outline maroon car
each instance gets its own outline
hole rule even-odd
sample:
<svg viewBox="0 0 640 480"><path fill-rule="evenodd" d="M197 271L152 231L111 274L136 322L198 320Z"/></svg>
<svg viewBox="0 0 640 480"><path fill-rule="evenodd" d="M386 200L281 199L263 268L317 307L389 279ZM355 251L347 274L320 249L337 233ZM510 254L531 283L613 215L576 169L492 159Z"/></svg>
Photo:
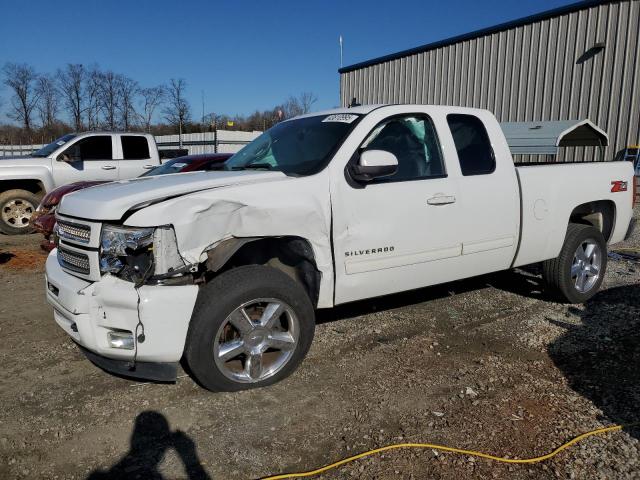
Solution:
<svg viewBox="0 0 640 480"><path fill-rule="evenodd" d="M62 198L67 194L107 182L101 181L82 181L61 186L48 193L42 200L36 211L31 217L30 222L34 229L44 235L44 239L40 245L46 252L52 250L55 246L53 235L55 224L55 211ZM217 154L208 154L188 155L172 159L144 173L142 177L194 171L207 171L220 169L224 163L233 154L223 153Z"/></svg>

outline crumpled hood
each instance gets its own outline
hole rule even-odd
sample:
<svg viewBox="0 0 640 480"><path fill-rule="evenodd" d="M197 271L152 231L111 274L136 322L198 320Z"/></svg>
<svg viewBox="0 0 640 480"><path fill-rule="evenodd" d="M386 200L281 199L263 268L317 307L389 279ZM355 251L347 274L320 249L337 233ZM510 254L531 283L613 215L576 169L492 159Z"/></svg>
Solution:
<svg viewBox="0 0 640 480"><path fill-rule="evenodd" d="M60 214L86 219L105 220L119 220L129 210L135 207L140 207L166 199L200 191L254 182L262 182L286 179L286 175L281 172L247 171L225 171L182 173L139 178L108 183L72 193L63 197L58 210Z"/></svg>

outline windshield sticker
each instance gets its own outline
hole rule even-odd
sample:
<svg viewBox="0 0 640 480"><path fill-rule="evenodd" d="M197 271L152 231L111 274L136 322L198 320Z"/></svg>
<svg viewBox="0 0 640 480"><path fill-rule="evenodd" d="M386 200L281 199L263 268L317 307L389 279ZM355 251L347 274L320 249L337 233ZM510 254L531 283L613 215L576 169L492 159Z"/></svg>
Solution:
<svg viewBox="0 0 640 480"><path fill-rule="evenodd" d="M322 122L332 122L351 123L358 118L358 115L350 114L334 114L327 116L324 120L323 118Z"/></svg>
<svg viewBox="0 0 640 480"><path fill-rule="evenodd" d="M62 140L58 141L55 143L59 146L61 146L65 144L66 142Z"/></svg>
<svg viewBox="0 0 640 480"><path fill-rule="evenodd" d="M185 167L188 164L186 163L175 163L171 165L172 168L176 168L177 169Z"/></svg>

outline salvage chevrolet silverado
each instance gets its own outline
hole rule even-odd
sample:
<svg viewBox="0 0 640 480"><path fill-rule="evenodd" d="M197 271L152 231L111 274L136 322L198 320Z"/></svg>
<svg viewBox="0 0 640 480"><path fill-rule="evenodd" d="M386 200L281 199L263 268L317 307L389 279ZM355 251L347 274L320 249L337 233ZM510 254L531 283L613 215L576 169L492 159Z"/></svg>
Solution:
<svg viewBox="0 0 640 480"><path fill-rule="evenodd" d="M515 166L502 128L489 111L455 107L412 105L358 107L307 115L279 123L228 160L223 171L170 175L110 183L65 196L57 213L60 244L49 256L46 267L47 299L53 305L55 320L95 363L107 370L126 375L163 380L175 379L177 364L183 357L196 380L210 390L236 390L269 385L289 375L305 357L314 335L315 309L541 262L549 293L563 301L582 302L594 295L602 282L607 262L607 245L621 241L631 228L633 169L629 162ZM512 135L522 152L522 136Z"/></svg>

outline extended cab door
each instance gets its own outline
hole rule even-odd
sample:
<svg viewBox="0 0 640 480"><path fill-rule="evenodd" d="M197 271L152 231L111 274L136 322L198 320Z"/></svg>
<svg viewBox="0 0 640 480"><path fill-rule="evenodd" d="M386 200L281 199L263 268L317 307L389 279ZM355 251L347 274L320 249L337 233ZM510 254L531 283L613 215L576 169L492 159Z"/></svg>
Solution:
<svg viewBox="0 0 640 480"><path fill-rule="evenodd" d="M102 135L98 134L81 138L67 147L53 159L52 166L54 182L56 187L73 182L98 180L111 181L118 179L118 167L119 163L114 156L114 136L106 134Z"/></svg>
<svg viewBox="0 0 640 480"><path fill-rule="evenodd" d="M159 161L156 155L154 155L155 149L149 144L150 140L147 136L131 134L121 134L119 136L121 149L119 173L119 179L125 179L134 178L139 176L158 165Z"/></svg>
<svg viewBox="0 0 640 480"><path fill-rule="evenodd" d="M336 275L335 304L413 289L454 280L508 267L513 257L519 210L516 179L499 174L492 178L477 175L472 179L464 179L453 135L446 116L447 110L441 107L425 107L424 112L396 114L385 118L373 125L349 161L342 178L335 172L332 176L333 233ZM358 160L360 154L366 149L385 150L395 155L399 164L396 174L363 184L349 178L349 164ZM473 137L469 143L461 148L473 147L477 139ZM405 107L384 107L393 112ZM469 157L479 153L467 150Z"/></svg>
<svg viewBox="0 0 640 480"><path fill-rule="evenodd" d="M448 161L456 167L457 182L459 187L459 203L462 214L462 221L457 228L463 247L459 271L462 278L507 269L511 266L515 256L519 239L520 223L520 192L514 163L500 127L494 116L490 112L482 110L464 110L457 112L453 109L446 114L447 135L452 139L455 152Z"/></svg>

